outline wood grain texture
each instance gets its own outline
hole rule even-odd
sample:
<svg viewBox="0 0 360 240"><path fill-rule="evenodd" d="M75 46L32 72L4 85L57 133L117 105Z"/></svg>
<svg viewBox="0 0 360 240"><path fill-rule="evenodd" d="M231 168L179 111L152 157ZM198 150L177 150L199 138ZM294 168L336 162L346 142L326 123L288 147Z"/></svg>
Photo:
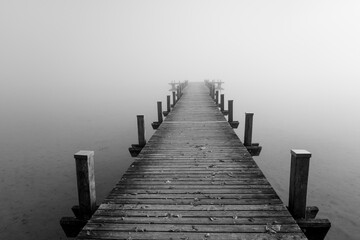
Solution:
<svg viewBox="0 0 360 240"><path fill-rule="evenodd" d="M203 83L189 83L188 87L183 89L181 98L167 116L128 169L77 237L79 239L235 239L307 239L298 226L247 150L210 96L209 91Z"/></svg>

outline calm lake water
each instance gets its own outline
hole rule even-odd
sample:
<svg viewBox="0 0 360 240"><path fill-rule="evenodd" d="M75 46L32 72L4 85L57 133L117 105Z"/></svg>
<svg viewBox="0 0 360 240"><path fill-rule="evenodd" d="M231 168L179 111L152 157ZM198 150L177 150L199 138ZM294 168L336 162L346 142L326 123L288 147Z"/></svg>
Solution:
<svg viewBox="0 0 360 240"><path fill-rule="evenodd" d="M71 207L77 204L77 195L75 169L73 154L80 150L95 150L96 187L98 203L102 200L120 178L132 161L127 149L132 143L136 143L136 114L144 114L147 128L147 140L154 133L149 124L156 120L156 101L161 100L165 104L169 86L166 80L155 85L145 81L116 84L110 81L70 86L46 82L36 86L29 85L19 88L9 82L2 87L0 106L2 117L0 124L0 156L1 160L0 175L0 239L67 239L58 222L62 216L72 216ZM359 98L353 86L333 85L326 89L312 89L305 86L272 82L272 86L254 81L242 83L224 80L225 98L234 100L234 119L239 120L240 124L237 134L243 140L244 112L254 112L254 142L258 142L264 147L261 156L255 159L283 201L287 203L290 161L290 149L297 148L306 149L312 153L309 182L308 205L318 206L320 210L318 217L331 219L332 227L326 239L330 240L345 239L358 239L360 224L360 176L359 171L360 167L358 142L359 132Z"/></svg>

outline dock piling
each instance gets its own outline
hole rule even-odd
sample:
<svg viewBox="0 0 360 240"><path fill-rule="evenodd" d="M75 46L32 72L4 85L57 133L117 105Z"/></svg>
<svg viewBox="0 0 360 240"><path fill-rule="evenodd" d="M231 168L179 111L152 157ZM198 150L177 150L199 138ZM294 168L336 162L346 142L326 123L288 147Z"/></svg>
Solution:
<svg viewBox="0 0 360 240"><path fill-rule="evenodd" d="M156 122L154 122L150 125L152 125L153 129L157 129L163 121L162 112L162 103L163 102L159 101L158 100L157 105L158 121ZM179 87L178 89L180 89Z"/></svg>
<svg viewBox="0 0 360 240"><path fill-rule="evenodd" d="M291 152L291 165L290 174L289 197L289 210L295 219L305 218L306 214L306 205L307 189L308 181L309 165L311 153L305 150L297 150L293 149Z"/></svg>
<svg viewBox="0 0 360 240"><path fill-rule="evenodd" d="M225 107L225 98L224 94L221 94L220 97L220 110L225 116L228 115L228 111L224 109Z"/></svg>
<svg viewBox="0 0 360 240"><path fill-rule="evenodd" d="M237 121L233 121L233 100L228 100L228 121L232 128L237 128L239 124L239 122Z"/></svg>
<svg viewBox="0 0 360 240"><path fill-rule="evenodd" d="M252 142L252 135L253 117L254 113L245 113L245 123L244 140L244 145L247 146L251 146Z"/></svg>
<svg viewBox="0 0 360 240"><path fill-rule="evenodd" d="M173 102L172 107L174 107L176 103L176 95L175 91L172 92Z"/></svg>
<svg viewBox="0 0 360 240"><path fill-rule="evenodd" d="M144 147L146 145L145 134L145 130L144 115L137 115L137 120L138 136L138 142L140 147Z"/></svg>
<svg viewBox="0 0 360 240"><path fill-rule="evenodd" d="M165 117L170 113L171 109L171 105L170 100L171 102L171 96L169 95L167 95L167 111L163 111L163 114Z"/></svg>
<svg viewBox="0 0 360 240"><path fill-rule="evenodd" d="M176 101L177 102L180 100L181 96L180 90L180 86L178 84L177 88Z"/></svg>
<svg viewBox="0 0 360 240"><path fill-rule="evenodd" d="M220 91L216 90L215 97L215 102L218 107L219 101L219 92Z"/></svg>
<svg viewBox="0 0 360 240"><path fill-rule="evenodd" d="M65 233L67 237L76 237L81 230L86 224L98 207L96 204L95 177L94 170L94 151L79 151L74 155L76 166L78 196L79 206L73 206L72 209L75 217L64 217L60 219L60 224Z"/></svg>
<svg viewBox="0 0 360 240"><path fill-rule="evenodd" d="M130 148L129 147L129 151L132 157L136 157L141 151L144 146L146 145L145 134L145 130L144 115L137 115L137 119L138 137L138 144L132 144Z"/></svg>
<svg viewBox="0 0 360 240"><path fill-rule="evenodd" d="M289 202L288 209L306 236L310 240L323 240L332 225L328 219L315 219L316 215L319 210L316 206L306 207L307 189L308 183L309 165L311 153L305 150L292 149L291 152L290 182L289 187Z"/></svg>
<svg viewBox="0 0 360 240"><path fill-rule="evenodd" d="M80 211L80 215L83 219L87 220L91 218L92 214L96 211L96 198L95 185L94 162L94 151L78 151L74 156L76 164L77 183L78 189L78 194Z"/></svg>
<svg viewBox="0 0 360 240"><path fill-rule="evenodd" d="M250 113L245 113L245 121L244 140L244 145L247 149L249 153L253 156L259 156L262 149L262 147L258 145L260 144L258 143L252 143L252 137L253 121L253 117L254 113L252 113L248 112Z"/></svg>

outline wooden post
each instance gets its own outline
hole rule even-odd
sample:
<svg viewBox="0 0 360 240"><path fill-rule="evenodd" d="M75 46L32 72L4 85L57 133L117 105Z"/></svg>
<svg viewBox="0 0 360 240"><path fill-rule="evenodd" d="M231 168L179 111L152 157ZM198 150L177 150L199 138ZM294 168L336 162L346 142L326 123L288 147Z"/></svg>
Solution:
<svg viewBox="0 0 360 240"><path fill-rule="evenodd" d="M96 198L95 185L94 162L94 151L78 151L74 156L76 164L77 183L80 213L81 218L85 220L89 220L96 209Z"/></svg>
<svg viewBox="0 0 360 240"><path fill-rule="evenodd" d="M289 197L289 204L288 208L290 212L295 219L301 219L306 217L306 205L307 189L309 168L309 164L311 153L305 150L296 150L292 149L291 152L291 163L290 174Z"/></svg>
<svg viewBox="0 0 360 240"><path fill-rule="evenodd" d="M224 110L224 94L221 94L220 97L220 109L222 113Z"/></svg>
<svg viewBox="0 0 360 240"><path fill-rule="evenodd" d="M171 96L169 95L167 95L167 108L168 114L171 110L171 105L170 100L171 102Z"/></svg>
<svg viewBox="0 0 360 240"><path fill-rule="evenodd" d="M253 121L253 117L254 113L245 113L245 123L244 140L244 145L247 146L251 146L252 144L252 133Z"/></svg>
<svg viewBox="0 0 360 240"><path fill-rule="evenodd" d="M219 92L217 89L216 93L215 102L218 107L219 101Z"/></svg>
<svg viewBox="0 0 360 240"><path fill-rule="evenodd" d="M215 99L215 83L212 83L212 93L211 96L212 94L212 99Z"/></svg>
<svg viewBox="0 0 360 240"><path fill-rule="evenodd" d="M140 147L144 147L146 145L145 134L145 128L144 119L144 115L137 115L137 119L138 135L138 139L139 145Z"/></svg>
<svg viewBox="0 0 360 240"><path fill-rule="evenodd" d="M175 91L172 92L173 100L173 105L172 106L174 107L176 103L176 95Z"/></svg>
<svg viewBox="0 0 360 240"><path fill-rule="evenodd" d="M158 123L161 124L163 120L162 111L162 102L160 101L158 101L157 104L158 120Z"/></svg>
<svg viewBox="0 0 360 240"><path fill-rule="evenodd" d="M176 102L179 101L180 97L181 97L180 94L180 89L178 84L177 91L177 98Z"/></svg>
<svg viewBox="0 0 360 240"><path fill-rule="evenodd" d="M233 122L233 100L228 100L228 122Z"/></svg>

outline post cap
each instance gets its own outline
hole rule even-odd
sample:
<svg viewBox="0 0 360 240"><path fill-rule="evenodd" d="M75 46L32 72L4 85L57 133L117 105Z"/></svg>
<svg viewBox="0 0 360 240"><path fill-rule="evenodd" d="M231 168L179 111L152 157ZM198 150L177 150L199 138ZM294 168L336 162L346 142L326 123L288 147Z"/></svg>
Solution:
<svg viewBox="0 0 360 240"><path fill-rule="evenodd" d="M291 151L291 155L297 157L311 157L311 153L306 150L300 149L292 149Z"/></svg>
<svg viewBox="0 0 360 240"><path fill-rule="evenodd" d="M254 113L252 112L245 112L245 115L254 115Z"/></svg>
<svg viewBox="0 0 360 240"><path fill-rule="evenodd" d="M82 150L81 150L75 154L74 157L76 159L86 159L91 157L94 156L94 151Z"/></svg>

